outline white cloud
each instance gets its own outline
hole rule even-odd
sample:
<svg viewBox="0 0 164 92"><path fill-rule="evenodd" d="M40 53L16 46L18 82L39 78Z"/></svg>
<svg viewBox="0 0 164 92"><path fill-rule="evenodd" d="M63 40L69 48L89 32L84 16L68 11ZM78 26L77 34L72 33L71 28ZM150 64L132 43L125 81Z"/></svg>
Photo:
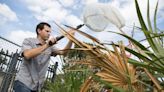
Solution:
<svg viewBox="0 0 164 92"><path fill-rule="evenodd" d="M109 4L117 8L121 13L124 17L126 21L126 26L129 26L127 27L131 26L131 28L123 28L123 32L124 31L130 35L132 29L133 23L136 23L134 24L138 26L140 25L138 19L137 15L134 1L128 0L114 0L110 2L109 3ZM125 42L125 39L119 39L121 38L117 36L119 35L115 35L107 32L98 32L100 33L95 33L97 38L104 42L105 41L110 41L108 42L113 41L124 40ZM143 16L145 21L147 21L146 17L148 16L146 16L147 12L146 14L147 8L147 0L137 0L139 1L139 5ZM157 1L155 0L151 0L150 3L150 10L151 20L153 20L153 16L151 16L155 14L153 13L155 8L155 6ZM112 27L109 27L105 30L111 30L117 32L119 32L118 29L116 29ZM160 5L159 10L162 9L162 5L161 7ZM160 13L162 13L161 11Z"/></svg>
<svg viewBox="0 0 164 92"><path fill-rule="evenodd" d="M78 25L83 23L82 20L80 20L77 16L73 15L69 15L65 17L65 20L67 23L68 24L71 26L76 27Z"/></svg>
<svg viewBox="0 0 164 92"><path fill-rule="evenodd" d="M33 14L31 15L34 15L37 20L42 21L55 21L59 22L63 21L63 20L65 17L69 12L70 11L66 11L62 6L61 3L60 3L56 1L50 0L45 0L47 1L43 0L34 0L36 1L32 0L25 0L25 2L24 2L27 6L30 11L32 11ZM66 1L65 3L69 5L73 3L69 3Z"/></svg>
<svg viewBox="0 0 164 92"><path fill-rule="evenodd" d="M14 30L16 31L11 31L6 38L10 40L10 41L14 41L13 42L18 44L21 45L24 39L30 37L36 37L36 33L28 31L22 30Z"/></svg>
<svg viewBox="0 0 164 92"><path fill-rule="evenodd" d="M159 0L159 8L158 6L159 10L158 12L160 12L160 15L163 19L164 17L164 0Z"/></svg>
<svg viewBox="0 0 164 92"><path fill-rule="evenodd" d="M1 4L0 2L0 17L1 21L0 25L1 25L9 21L18 21L18 19L16 13L10 9L10 7L5 4Z"/></svg>
<svg viewBox="0 0 164 92"><path fill-rule="evenodd" d="M29 10L31 10L36 19L37 19L40 21L54 21L54 20L58 23L60 23L64 21L67 22L68 25L77 26L77 25L82 23L82 21L75 15L71 15L71 14L70 10L64 8L67 7L74 6L74 4L76 3L72 2L76 0L70 0L72 1L66 0L62 1L50 0L26 0L24 1L23 1L27 6ZM138 27L139 25L139 24L136 12L134 1L130 0L112 0L112 1L108 3L110 4L118 9L124 17L126 21L126 25L129 26L133 26L132 24L135 22ZM146 18L147 4L147 0L138 0L144 17L145 20ZM107 35L106 32L101 32L103 33L96 34L96 38L97 37L103 40L110 39L114 38L117 39L116 37L111 35ZM155 8L156 0L151 0L150 3L150 10L152 16ZM80 2L82 4L78 3L79 5L83 4L84 5L92 3L95 3L99 1L97 0L85 0ZM164 1L160 0L159 7L159 9L162 9L164 6L161 2L163 2ZM110 30L113 29L109 27L108 29ZM123 30L127 32L130 30ZM153 18L153 16L150 17ZM130 31L132 29L131 27Z"/></svg>
<svg viewBox="0 0 164 92"><path fill-rule="evenodd" d="M42 11L41 7L37 6L30 6L28 7L29 9L30 10L37 13L43 12Z"/></svg>
<svg viewBox="0 0 164 92"><path fill-rule="evenodd" d="M7 51L8 49L9 53L14 52L18 51L16 50L20 51L20 47L14 44L12 44L12 43L7 41L3 39L0 39L0 44L1 42L0 47L0 48L4 50L5 51ZM7 38L7 40L8 40L8 39Z"/></svg>
<svg viewBox="0 0 164 92"><path fill-rule="evenodd" d="M23 0L25 1L21 1L29 6L38 6L42 8L43 9L45 9L50 8L56 6L54 7L59 7L60 6L56 1L50 0L45 0L47 1L43 0Z"/></svg>
<svg viewBox="0 0 164 92"><path fill-rule="evenodd" d="M56 0L63 5L65 7L69 7L73 5L76 0Z"/></svg>
<svg viewBox="0 0 164 92"><path fill-rule="evenodd" d="M84 4L97 3L99 1L97 0L84 0L83 2Z"/></svg>
<svg viewBox="0 0 164 92"><path fill-rule="evenodd" d="M25 0L24 3L26 3L28 7L33 13L34 16L40 21L46 21L55 20L59 22L63 21L67 15L68 15L70 11L65 9L65 7L69 7L72 6L72 8L73 8L75 0L59 0L55 1L51 0L33 0ZM125 18L127 22L127 25L130 25L135 22L138 26L139 24L136 12L134 1L130 0L114 0L110 2L111 5L117 7L121 12ZM146 19L147 4L147 0L138 0L140 6L143 13L144 19ZM156 5L157 0L151 0L150 3L150 9L151 15L153 15L153 12L155 8L155 3ZM79 5L84 4L84 5L92 3L96 3L99 1L97 0L85 0L80 4L78 3ZM162 4L164 1L162 0L160 0L159 6L159 10L160 9L164 8L164 4ZM163 15L164 15L164 14L160 14Z"/></svg>
<svg viewBox="0 0 164 92"><path fill-rule="evenodd" d="M134 1L128 0L114 0L108 3L110 4L118 9L124 17L126 21L126 27L123 28L123 31L128 34L130 35L131 33L132 27L134 22L136 26L140 26L137 15ZM97 37L102 41L112 41L123 40L125 39L121 39L116 35L105 32L101 32L97 34L96 33L96 37ZM147 14L146 16L147 12L146 13L147 9L147 0L138 0L140 8L141 11L145 21L147 24ZM151 17L150 15L152 22L153 20L154 11L156 4L157 1L155 0L151 0L150 3L150 13ZM117 32L119 31L116 29L111 28L113 27L109 27L105 30L111 30ZM164 5L164 4L159 3L159 8L157 9L162 10ZM160 11L157 13L161 15L164 13ZM160 18L162 17L162 15L159 19L162 19L164 18Z"/></svg>
<svg viewBox="0 0 164 92"><path fill-rule="evenodd" d="M135 2L132 0L112 0L114 1L110 2L111 5L118 8L121 13L124 17L126 21L126 25L130 26L128 25L132 26L133 22L134 23L138 26L139 26L139 23L137 15L135 6ZM139 4L140 9L142 13L142 17L143 16L145 21L147 21L147 0L137 0ZM149 0L150 4L149 7L150 5L150 15L152 16L150 16L152 21L153 21L153 17L155 8L157 1L157 0ZM159 9L160 11L163 7L164 9L164 4L161 2L164 2L163 0L159 0L160 1L159 6L158 10ZM160 12L161 15L163 12Z"/></svg>

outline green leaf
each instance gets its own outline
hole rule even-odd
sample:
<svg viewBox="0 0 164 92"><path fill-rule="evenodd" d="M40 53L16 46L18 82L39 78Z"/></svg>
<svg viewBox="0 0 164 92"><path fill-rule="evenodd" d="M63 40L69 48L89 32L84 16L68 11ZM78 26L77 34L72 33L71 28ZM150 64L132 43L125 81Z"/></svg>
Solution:
<svg viewBox="0 0 164 92"><path fill-rule="evenodd" d="M148 30L142 16L139 6L137 0L135 0L136 9L139 21L141 25L142 29L142 30L144 33L146 37L147 38L152 38L150 37L152 36L145 31L149 31ZM153 39L148 39L147 40L151 46L153 50L153 51L158 52L158 50L156 46L153 41Z"/></svg>
<svg viewBox="0 0 164 92"><path fill-rule="evenodd" d="M148 0L147 9L147 17L149 29L152 33L152 31L151 21L150 17L149 4L149 0Z"/></svg>
<svg viewBox="0 0 164 92"><path fill-rule="evenodd" d="M157 33L157 26L156 19L158 6L158 0L157 2L154 15L154 28Z"/></svg>
<svg viewBox="0 0 164 92"><path fill-rule="evenodd" d="M127 35L116 32L108 31L109 32L115 33L121 35L129 40L138 47L143 51L141 52L145 52L143 53L149 56L145 56L141 55L142 54L128 48L125 48L125 50L126 50L139 58L145 61L150 63L151 60L151 64L157 65L157 66L162 68L163 67L163 63L162 62L158 57L159 56L157 56L146 48L145 46L141 44L137 41L131 37ZM160 61L155 61L155 60L159 60ZM152 59L149 59L150 58Z"/></svg>
<svg viewBox="0 0 164 92"><path fill-rule="evenodd" d="M157 71L163 73L164 69L163 69L156 67L150 66L147 64L143 62L140 62L136 60L130 58L129 57L128 62L134 65L143 67L148 69L151 70Z"/></svg>
<svg viewBox="0 0 164 92"><path fill-rule="evenodd" d="M109 88L113 88L113 91L116 92L124 92L126 91L122 89L122 88L114 86L110 83L100 79L100 78L94 75L93 77L94 79L95 80L103 84L107 87Z"/></svg>

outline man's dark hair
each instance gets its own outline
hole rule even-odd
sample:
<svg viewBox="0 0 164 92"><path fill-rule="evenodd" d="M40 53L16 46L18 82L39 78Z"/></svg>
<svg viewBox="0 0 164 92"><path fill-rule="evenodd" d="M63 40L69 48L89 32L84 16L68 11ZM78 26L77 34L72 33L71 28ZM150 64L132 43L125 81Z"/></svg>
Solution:
<svg viewBox="0 0 164 92"><path fill-rule="evenodd" d="M44 24L45 25L49 27L51 27L50 24L49 24L45 22L40 22L36 27L36 32L38 36L38 30L37 32L38 29L42 30L44 28Z"/></svg>

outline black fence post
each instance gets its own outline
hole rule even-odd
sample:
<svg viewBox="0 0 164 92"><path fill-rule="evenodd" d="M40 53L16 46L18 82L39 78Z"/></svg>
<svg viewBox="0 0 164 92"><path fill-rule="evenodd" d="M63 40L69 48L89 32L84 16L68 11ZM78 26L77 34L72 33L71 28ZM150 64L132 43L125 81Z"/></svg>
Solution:
<svg viewBox="0 0 164 92"><path fill-rule="evenodd" d="M51 81L52 82L54 83L55 81L57 68L58 66L58 62L56 62L54 67L53 68L53 75Z"/></svg>
<svg viewBox="0 0 164 92"><path fill-rule="evenodd" d="M19 54L18 53L14 53L9 66L8 70L5 75L4 78L3 82L4 80L2 87L2 89L0 91L1 92L8 92L9 89L11 85L10 85L12 81L13 75L13 73L14 75L16 71L15 70L15 66L16 68L17 61L19 57Z"/></svg>

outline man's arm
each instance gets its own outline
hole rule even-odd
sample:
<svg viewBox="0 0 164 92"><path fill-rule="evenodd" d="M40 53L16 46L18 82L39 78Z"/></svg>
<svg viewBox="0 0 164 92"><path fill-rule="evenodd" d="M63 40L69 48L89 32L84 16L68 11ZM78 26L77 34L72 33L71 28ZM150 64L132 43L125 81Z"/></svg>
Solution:
<svg viewBox="0 0 164 92"><path fill-rule="evenodd" d="M60 50L56 52L55 53L59 55L65 55L68 51L68 49L70 49L72 45L72 41L69 41L63 50Z"/></svg>
<svg viewBox="0 0 164 92"><path fill-rule="evenodd" d="M48 48L50 46L47 44L45 44L36 48L31 49L27 49L23 51L23 55L25 59L30 59L37 56L37 55L41 54L44 50Z"/></svg>
<svg viewBox="0 0 164 92"><path fill-rule="evenodd" d="M70 49L72 45L72 41L70 39L69 41L66 46L65 46L63 50L56 51L55 53L59 55L63 55L67 53L68 51L68 49ZM73 36L75 32L75 30L70 30L69 33Z"/></svg>

